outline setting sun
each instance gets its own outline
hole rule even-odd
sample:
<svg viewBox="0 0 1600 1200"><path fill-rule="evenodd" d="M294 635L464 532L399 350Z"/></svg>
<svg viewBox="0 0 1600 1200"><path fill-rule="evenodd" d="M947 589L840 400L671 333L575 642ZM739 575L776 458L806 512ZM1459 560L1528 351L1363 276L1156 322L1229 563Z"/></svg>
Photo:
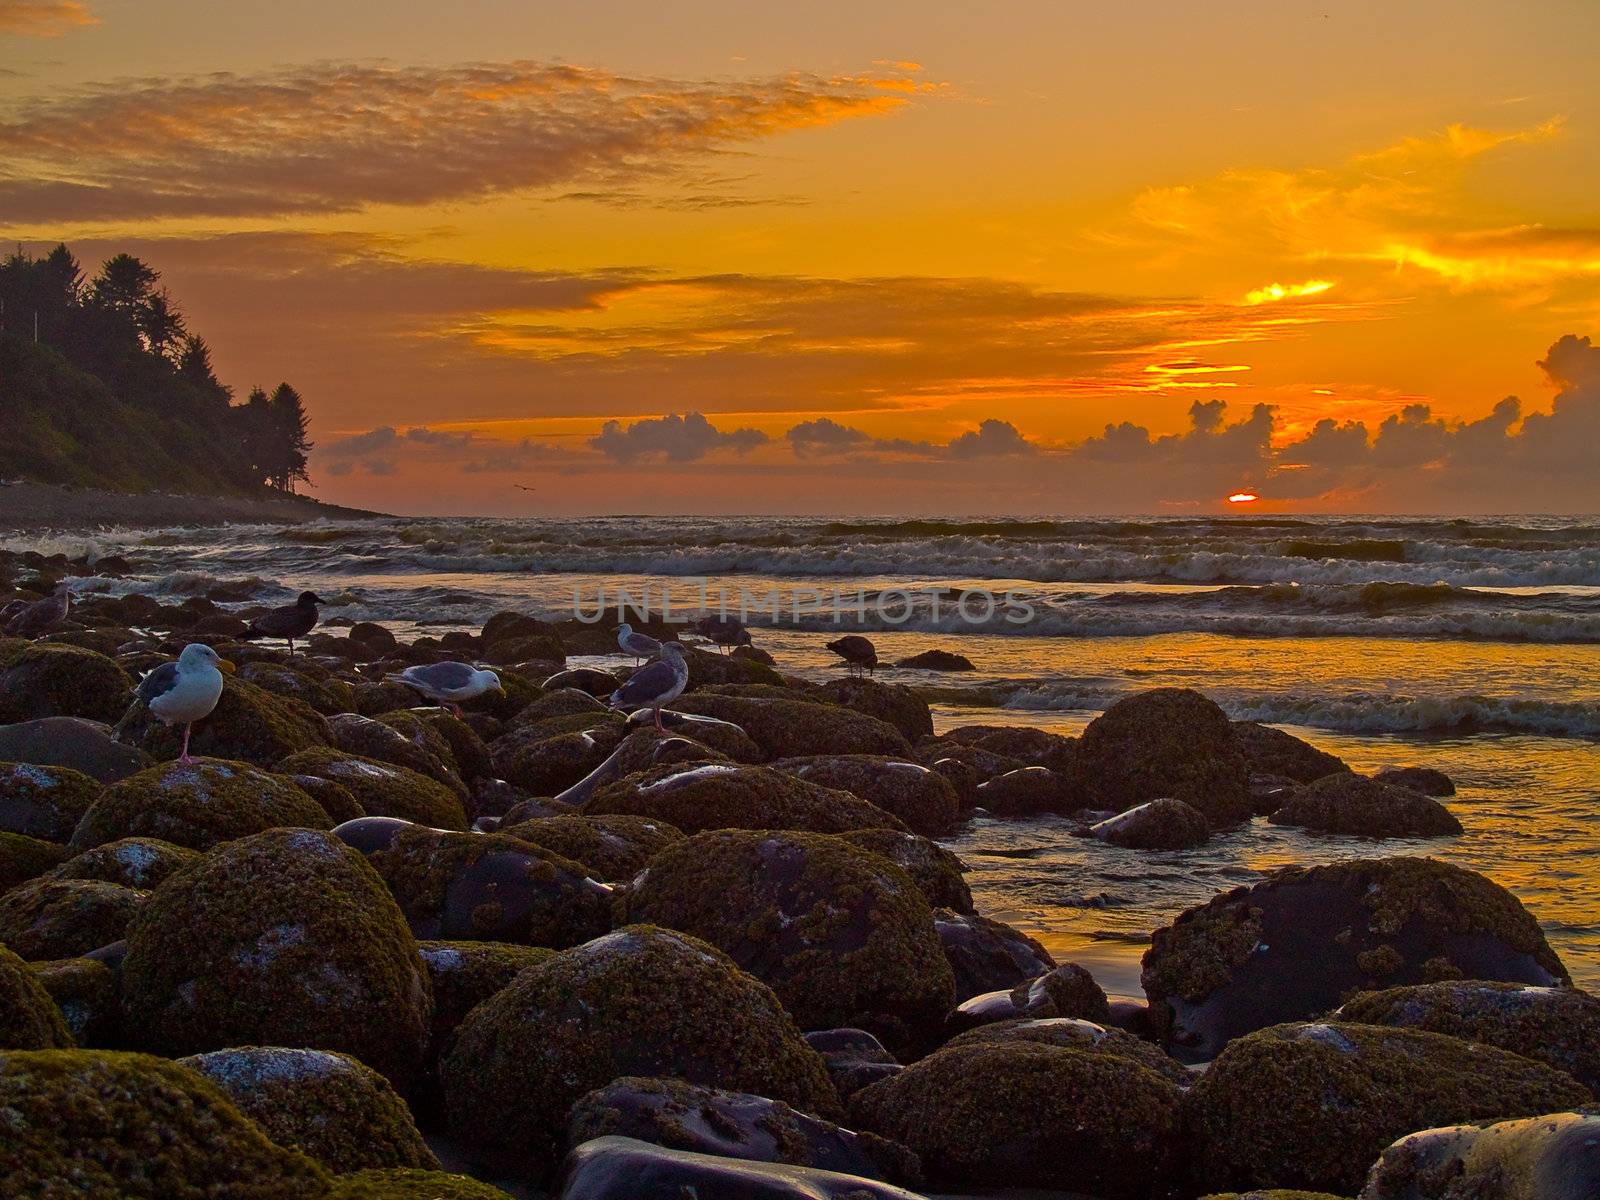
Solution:
<svg viewBox="0 0 1600 1200"><path fill-rule="evenodd" d="M1258 501L1259 495L1249 492L1237 492L1228 496L1228 502L1234 504L1242 504Z"/></svg>

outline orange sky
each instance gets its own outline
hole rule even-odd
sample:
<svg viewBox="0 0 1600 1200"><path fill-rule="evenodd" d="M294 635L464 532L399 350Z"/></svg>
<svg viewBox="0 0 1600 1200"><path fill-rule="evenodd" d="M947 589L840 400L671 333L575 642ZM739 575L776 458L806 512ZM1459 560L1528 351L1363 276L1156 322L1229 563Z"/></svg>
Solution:
<svg viewBox="0 0 1600 1200"><path fill-rule="evenodd" d="M1558 339L1600 333L1600 89L1593 66L1600 8L1589 2L1193 3L811 4L280 3L249 8L167 0L0 3L0 236L30 244L66 239L88 264L126 247L155 264L236 389L291 380L312 407L316 495L412 512L753 511L1155 511L1226 508L1230 492L1257 492L1268 509L1600 509L1600 483L1567 448L1600 429L1600 352Z"/></svg>

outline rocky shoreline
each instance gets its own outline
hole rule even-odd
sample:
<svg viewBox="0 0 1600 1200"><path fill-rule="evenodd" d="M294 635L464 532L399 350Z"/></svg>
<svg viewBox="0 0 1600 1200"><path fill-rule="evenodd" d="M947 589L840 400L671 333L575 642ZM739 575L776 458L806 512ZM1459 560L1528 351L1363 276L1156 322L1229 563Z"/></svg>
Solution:
<svg viewBox="0 0 1600 1200"><path fill-rule="evenodd" d="M0 481L0 534L91 533L105 530L177 527L205 527L227 524L296 524L323 519L355 520L385 518L384 514L323 503L310 497L291 495L258 497L115 492L83 488L69 488L20 480Z"/></svg>
<svg viewBox="0 0 1600 1200"><path fill-rule="evenodd" d="M251 612L196 596L176 605L133 594L86 597L41 637L0 639L0 1042L0 1195L355 1198L894 1197L1028 1193L1119 1200L1231 1196L1478 1200L1596 1195L1600 1001L1581 991L1517 897L1478 873L1423 857L1394 856L1285 868L1187 911L1152 935L1140 1001L1108 997L1089 973L975 909L959 859L938 842L971 817L1067 816L1076 835L1132 850L1186 847L1259 818L1343 837L1431 837L1461 831L1447 776L1425 767L1369 778L1281 729L1231 720L1199 692L1165 687L1119 699L1076 739L1029 728L971 724L936 735L926 701L909 688L863 679L805 682L753 650L688 652L690 683L659 729L605 706L618 676L565 660L612 649L603 628L500 612L479 630L401 641L379 622L320 628L296 655L241 637ZM137 676L198 641L237 666L181 765L175 732L145 720L110 738ZM451 714L384 676L446 657L494 665L506 687ZM0 602L44 596L59 578L127 566L6 554ZM680 630L635 620L652 637Z"/></svg>

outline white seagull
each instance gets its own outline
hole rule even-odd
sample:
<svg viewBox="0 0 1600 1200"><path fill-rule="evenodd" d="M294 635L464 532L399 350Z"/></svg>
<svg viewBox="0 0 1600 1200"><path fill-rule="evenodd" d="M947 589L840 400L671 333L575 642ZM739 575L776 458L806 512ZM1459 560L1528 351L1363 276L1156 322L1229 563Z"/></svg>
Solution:
<svg viewBox="0 0 1600 1200"><path fill-rule="evenodd" d="M656 729L663 729L660 708L681 696L688 682L689 671L683 647L679 643L670 641L661 645L660 658L635 671L608 699L611 707L631 712L653 707Z"/></svg>
<svg viewBox="0 0 1600 1200"><path fill-rule="evenodd" d="M411 666L400 672L387 675L385 679L410 687L425 697L447 705L456 715L460 715L460 702L491 692L504 693L504 688L496 671L475 668L468 664L454 661L446 661L433 664Z"/></svg>
<svg viewBox="0 0 1600 1200"><path fill-rule="evenodd" d="M617 627L617 643L624 652L633 656L638 664L639 660L653 658L661 651L661 641L642 633L634 631L631 624L624 622Z"/></svg>
<svg viewBox="0 0 1600 1200"><path fill-rule="evenodd" d="M193 723L209 715L215 708L224 689L223 671L233 672L232 664L220 658L210 645L196 643L185 646L176 662L163 663L146 674L135 690L133 703L114 731L119 734L133 721L142 708L170 726L185 724L181 753L177 762L190 764L189 745Z"/></svg>

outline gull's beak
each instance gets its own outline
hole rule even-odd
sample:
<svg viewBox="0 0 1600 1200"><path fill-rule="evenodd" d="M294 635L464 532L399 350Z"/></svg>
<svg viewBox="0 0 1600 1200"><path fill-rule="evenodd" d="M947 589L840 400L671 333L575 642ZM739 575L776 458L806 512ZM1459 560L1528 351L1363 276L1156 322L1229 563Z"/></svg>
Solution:
<svg viewBox="0 0 1600 1200"><path fill-rule="evenodd" d="M233 675L236 671L236 667L234 663L229 660L218 658L217 663L218 669L227 675Z"/></svg>
<svg viewBox="0 0 1600 1200"><path fill-rule="evenodd" d="M492 690L503 697L507 695L506 689L502 685L498 685Z"/></svg>

